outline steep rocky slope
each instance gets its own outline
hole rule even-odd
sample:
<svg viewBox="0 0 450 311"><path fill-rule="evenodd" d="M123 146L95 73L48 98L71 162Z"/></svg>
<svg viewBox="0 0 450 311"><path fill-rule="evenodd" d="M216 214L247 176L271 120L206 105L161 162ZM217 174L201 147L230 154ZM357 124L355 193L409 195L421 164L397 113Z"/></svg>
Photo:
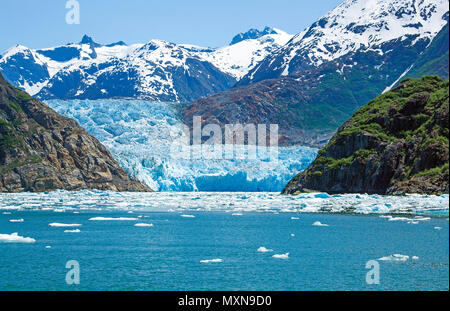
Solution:
<svg viewBox="0 0 450 311"><path fill-rule="evenodd" d="M438 34L433 40L431 44L419 57L412 68L405 76L413 78L419 78L425 75L430 75L432 74L437 75L443 78L449 78L449 25L447 24Z"/></svg>
<svg viewBox="0 0 450 311"><path fill-rule="evenodd" d="M26 93L11 86L0 73L0 192L43 191L61 189L71 190L92 189L123 191L152 191L135 180L130 179L128 175L117 163L106 148L93 137L87 134L75 121L61 116L48 107Z"/></svg>
<svg viewBox="0 0 450 311"><path fill-rule="evenodd" d="M324 191L330 193L366 193L389 194L416 193L444 193L449 191L449 83L436 76L427 76L420 79L406 79L392 90L376 98L358 111L341 127L307 170L293 178L282 192L286 194L311 191Z"/></svg>

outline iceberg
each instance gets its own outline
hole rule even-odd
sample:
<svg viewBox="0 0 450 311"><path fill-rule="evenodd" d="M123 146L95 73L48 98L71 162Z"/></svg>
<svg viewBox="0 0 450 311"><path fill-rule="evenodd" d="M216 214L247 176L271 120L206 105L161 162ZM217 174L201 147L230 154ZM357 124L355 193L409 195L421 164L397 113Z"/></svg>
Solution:
<svg viewBox="0 0 450 311"><path fill-rule="evenodd" d="M328 224L324 224L319 221L314 222L312 225L315 226L328 227L329 225Z"/></svg>
<svg viewBox="0 0 450 311"><path fill-rule="evenodd" d="M64 233L78 233L82 232L78 229L73 229L75 230L64 230Z"/></svg>
<svg viewBox="0 0 450 311"><path fill-rule="evenodd" d="M138 220L138 218L120 217L95 217L88 219L91 221L133 221Z"/></svg>
<svg viewBox="0 0 450 311"><path fill-rule="evenodd" d="M52 227L79 227L83 225L80 224L72 224L56 223L50 223L49 226Z"/></svg>
<svg viewBox="0 0 450 311"><path fill-rule="evenodd" d="M382 257L377 260L384 261L393 261L404 262L408 260L409 258L409 256L400 254L393 254L393 255Z"/></svg>
<svg viewBox="0 0 450 311"><path fill-rule="evenodd" d="M219 263L223 262L223 259L212 259L208 260L200 260L201 263Z"/></svg>
<svg viewBox="0 0 450 311"><path fill-rule="evenodd" d="M133 226L140 227L153 227L153 224L145 223L138 223Z"/></svg>
<svg viewBox="0 0 450 311"><path fill-rule="evenodd" d="M262 246L258 248L257 251L258 252L266 253L267 252L273 252L273 250L271 249L267 249L266 247Z"/></svg>
<svg viewBox="0 0 450 311"><path fill-rule="evenodd" d="M32 238L28 237L19 236L18 233L14 233L10 234L0 234L0 243L32 243L36 242L36 240Z"/></svg>
<svg viewBox="0 0 450 311"><path fill-rule="evenodd" d="M289 254L291 253L287 253L283 254L275 254L272 256L273 258L282 259L289 259Z"/></svg>

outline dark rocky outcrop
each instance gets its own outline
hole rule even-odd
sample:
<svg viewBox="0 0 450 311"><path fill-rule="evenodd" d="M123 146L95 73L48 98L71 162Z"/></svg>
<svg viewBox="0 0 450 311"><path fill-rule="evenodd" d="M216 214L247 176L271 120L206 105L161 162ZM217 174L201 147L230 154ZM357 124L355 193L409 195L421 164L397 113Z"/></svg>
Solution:
<svg viewBox="0 0 450 311"><path fill-rule="evenodd" d="M26 93L11 86L0 74L0 192L14 192L29 191L38 192L59 189L71 190L92 189L122 191L151 191L151 189L132 179L127 174L112 157L109 151L96 139L88 134L73 120L60 116L46 105L31 97Z"/></svg>
<svg viewBox="0 0 450 311"><path fill-rule="evenodd" d="M420 79L405 79L394 89L378 97L359 110L341 127L307 170L293 178L282 192L286 194L293 194L298 192L319 191L331 193L366 193L389 194L420 193L436 194L449 192L449 83L436 76L427 76Z"/></svg>

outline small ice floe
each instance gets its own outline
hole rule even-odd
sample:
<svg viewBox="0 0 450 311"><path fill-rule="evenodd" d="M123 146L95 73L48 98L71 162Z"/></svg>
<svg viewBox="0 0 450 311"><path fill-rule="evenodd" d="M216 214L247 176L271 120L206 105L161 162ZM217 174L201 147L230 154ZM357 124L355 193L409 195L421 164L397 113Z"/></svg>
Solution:
<svg viewBox="0 0 450 311"><path fill-rule="evenodd" d="M200 259L200 263L219 263L223 262L223 259L222 259L217 258L217 259L201 260Z"/></svg>
<svg viewBox="0 0 450 311"><path fill-rule="evenodd" d="M181 216L180 214L181 217L186 218L195 218L195 216L193 215L182 214Z"/></svg>
<svg viewBox="0 0 450 311"><path fill-rule="evenodd" d="M232 216L241 216L244 214L240 213L232 213Z"/></svg>
<svg viewBox="0 0 450 311"><path fill-rule="evenodd" d="M73 214L79 214L79 212L78 211L74 211Z"/></svg>
<svg viewBox="0 0 450 311"><path fill-rule="evenodd" d="M138 218L120 217L95 217L88 219L91 221L133 221L138 220Z"/></svg>
<svg viewBox="0 0 450 311"><path fill-rule="evenodd" d="M291 217L291 220L299 220L299 217Z"/></svg>
<svg viewBox="0 0 450 311"><path fill-rule="evenodd" d="M314 226L326 227L330 226L328 224L324 224L319 221L317 221L312 224Z"/></svg>
<svg viewBox="0 0 450 311"><path fill-rule="evenodd" d="M73 229L75 230L64 230L64 233L78 233L82 232L78 229Z"/></svg>
<svg viewBox="0 0 450 311"><path fill-rule="evenodd" d="M295 237L295 234L290 234L291 237Z"/></svg>
<svg viewBox="0 0 450 311"><path fill-rule="evenodd" d="M149 223L138 223L133 226L140 227L153 227L153 224Z"/></svg>
<svg viewBox="0 0 450 311"><path fill-rule="evenodd" d="M73 224L57 223L50 223L49 226L52 227L79 227L83 225L81 224Z"/></svg>
<svg viewBox="0 0 450 311"><path fill-rule="evenodd" d="M135 213L132 211L128 211L129 214Z"/></svg>
<svg viewBox="0 0 450 311"><path fill-rule="evenodd" d="M58 213L62 213L66 211L63 209L53 209L53 212Z"/></svg>
<svg viewBox="0 0 450 311"><path fill-rule="evenodd" d="M272 256L273 258L282 259L289 259L289 254L291 253L287 252L289 253L281 254L275 254Z"/></svg>
<svg viewBox="0 0 450 311"><path fill-rule="evenodd" d="M404 262L408 260L409 258L409 256L400 254L393 254L393 255L382 257L377 260L384 261L399 261Z"/></svg>
<svg viewBox="0 0 450 311"><path fill-rule="evenodd" d="M36 242L36 240L32 238L28 237L19 236L18 233L14 233L10 234L0 234L0 244L1 242L6 243L32 243Z"/></svg>
<svg viewBox="0 0 450 311"><path fill-rule="evenodd" d="M266 253L267 252L273 252L273 250L271 249L267 249L266 247L262 246L258 248L257 251L258 252Z"/></svg>
<svg viewBox="0 0 450 311"><path fill-rule="evenodd" d="M432 218L428 217L417 216L413 218L403 217L394 217L390 215L383 215L379 217L381 218L385 218L389 221L401 221L406 222L409 224L417 224L421 221L427 221L431 219Z"/></svg>
<svg viewBox="0 0 450 311"><path fill-rule="evenodd" d="M142 218L144 216L140 215L139 214L138 218Z"/></svg>
<svg viewBox="0 0 450 311"><path fill-rule="evenodd" d="M412 256L412 259L415 260L419 260L419 257L417 256Z"/></svg>
<svg viewBox="0 0 450 311"><path fill-rule="evenodd" d="M44 247L47 249L50 249L51 247L52 246L48 245Z"/></svg>
<svg viewBox="0 0 450 311"><path fill-rule="evenodd" d="M11 215L11 212L4 212L1 214L6 215Z"/></svg>
<svg viewBox="0 0 450 311"><path fill-rule="evenodd" d="M8 221L13 222L24 222L24 219L11 219Z"/></svg>
<svg viewBox="0 0 450 311"><path fill-rule="evenodd" d="M442 230L442 227L437 226L433 228L436 230Z"/></svg>
<svg viewBox="0 0 450 311"><path fill-rule="evenodd" d="M316 198L320 198L324 199L331 198L331 196L326 193L317 193L319 194L315 194L314 197Z"/></svg>

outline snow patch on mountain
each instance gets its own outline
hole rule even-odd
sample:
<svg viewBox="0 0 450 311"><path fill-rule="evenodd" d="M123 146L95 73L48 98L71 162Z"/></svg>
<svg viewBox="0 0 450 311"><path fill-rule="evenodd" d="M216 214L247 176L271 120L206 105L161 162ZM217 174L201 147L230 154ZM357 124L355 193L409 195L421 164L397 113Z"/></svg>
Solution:
<svg viewBox="0 0 450 311"><path fill-rule="evenodd" d="M262 62L244 78L245 83L257 81L268 78L260 72L276 72L278 76L284 76L295 73L312 66L319 66L323 63L337 59L342 56L359 50L374 51L381 53L389 52L388 47L382 49L383 45L398 40L402 41L408 38L414 38L411 45L421 40L431 41L447 22L449 9L448 0L347 0L314 23L308 28L298 34L286 45L273 53Z"/></svg>
<svg viewBox="0 0 450 311"><path fill-rule="evenodd" d="M231 45L220 48L209 53L202 54L202 57L213 64L221 70L230 74L238 80L246 74L268 55L286 44L293 37L292 35L277 29L273 29L273 33L261 36L255 39L248 39L240 41Z"/></svg>

